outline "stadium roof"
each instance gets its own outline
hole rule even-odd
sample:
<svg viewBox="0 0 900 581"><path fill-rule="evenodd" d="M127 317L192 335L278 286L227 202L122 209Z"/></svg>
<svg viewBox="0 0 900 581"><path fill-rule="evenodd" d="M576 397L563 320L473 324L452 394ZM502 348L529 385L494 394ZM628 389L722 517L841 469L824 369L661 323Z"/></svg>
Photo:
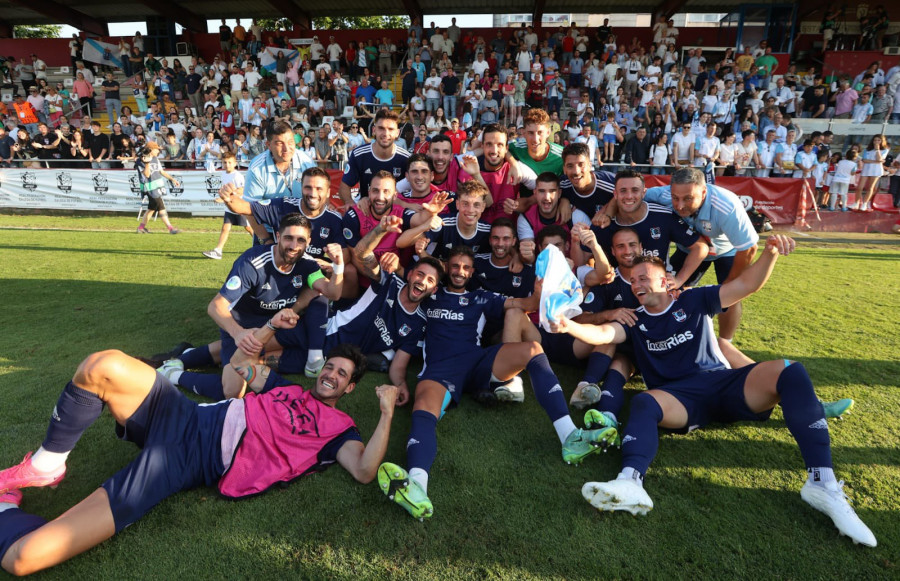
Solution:
<svg viewBox="0 0 900 581"><path fill-rule="evenodd" d="M180 25L197 32L207 32L206 20L222 18L267 18L286 17L301 25L309 23L312 17L339 16L450 14L527 13L538 16L547 13L658 13L673 14L677 12L720 13L741 5L741 0L611 0L604 2L593 0L336 0L323 3L291 0L0 0L0 25L31 24L67 24L89 33L105 35L107 22L131 22L159 16L173 16ZM804 5L814 8L813 0L801 0L801 15Z"/></svg>

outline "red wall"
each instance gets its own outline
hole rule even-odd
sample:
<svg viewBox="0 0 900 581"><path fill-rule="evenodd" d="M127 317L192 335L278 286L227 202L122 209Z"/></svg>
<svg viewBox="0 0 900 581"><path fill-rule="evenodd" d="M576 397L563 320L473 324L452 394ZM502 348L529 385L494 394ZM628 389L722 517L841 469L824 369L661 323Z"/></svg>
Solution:
<svg viewBox="0 0 900 581"><path fill-rule="evenodd" d="M882 51L838 51L828 53L824 60L826 66L825 71L826 76L834 74L843 75L854 77L867 68L872 62L881 61L881 68L886 71L890 68L900 63L900 56L885 56Z"/></svg>

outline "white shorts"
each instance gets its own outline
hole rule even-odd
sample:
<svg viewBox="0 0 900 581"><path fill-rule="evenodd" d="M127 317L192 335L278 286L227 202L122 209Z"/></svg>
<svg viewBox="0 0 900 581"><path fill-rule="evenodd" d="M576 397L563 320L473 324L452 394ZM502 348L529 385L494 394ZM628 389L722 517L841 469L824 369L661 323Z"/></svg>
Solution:
<svg viewBox="0 0 900 581"><path fill-rule="evenodd" d="M832 182L829 188L829 192L833 194L842 194L846 195L849 190L849 183Z"/></svg>

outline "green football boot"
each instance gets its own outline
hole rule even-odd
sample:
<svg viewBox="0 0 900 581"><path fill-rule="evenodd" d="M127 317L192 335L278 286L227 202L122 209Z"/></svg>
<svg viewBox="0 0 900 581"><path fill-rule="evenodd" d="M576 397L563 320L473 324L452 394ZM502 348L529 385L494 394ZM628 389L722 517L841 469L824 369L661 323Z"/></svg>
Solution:
<svg viewBox="0 0 900 581"><path fill-rule="evenodd" d="M432 504L418 482L410 479L406 470L392 463L384 462L378 469L377 476L379 487L389 498L409 512L415 518L421 521L432 516L434 511Z"/></svg>
<svg viewBox="0 0 900 581"><path fill-rule="evenodd" d="M618 432L619 424L612 414L608 412L603 412L594 409L590 409L585 413L584 420L584 424L587 429L591 430L603 428L613 428L617 431L614 440L609 444L621 448L621 437Z"/></svg>
<svg viewBox="0 0 900 581"><path fill-rule="evenodd" d="M835 418L842 419L842 415L850 411L854 404L854 399L846 398L831 402L827 402L823 401L821 402L823 406L826 418L831 419Z"/></svg>
<svg viewBox="0 0 900 581"><path fill-rule="evenodd" d="M562 452L563 460L568 464L573 464L578 465L589 455L597 452L601 450L605 451L608 446L616 440L617 436L617 429L608 427L594 430L582 429L576 429L567 437L565 442L562 447Z"/></svg>

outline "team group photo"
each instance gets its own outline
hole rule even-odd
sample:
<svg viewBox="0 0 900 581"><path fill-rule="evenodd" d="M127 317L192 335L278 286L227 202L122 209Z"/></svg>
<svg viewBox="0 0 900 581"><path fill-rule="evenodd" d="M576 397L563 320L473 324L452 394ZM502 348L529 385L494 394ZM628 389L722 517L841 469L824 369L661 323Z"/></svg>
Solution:
<svg viewBox="0 0 900 581"><path fill-rule="evenodd" d="M762 33L744 4L726 8L706 27L688 1L643 14L618 4L607 14L544 15L559 8L539 3L528 21L494 13L494 25L459 26L468 15L425 17L417 2L404 3L404 17L322 17L286 7L283 21L190 13L169 19L170 29L109 36L118 17L61 15L72 38L26 39L26 28L46 21L18 15L12 39L0 32L2 110L0 130L0 244L4 334L0 340L0 575L48 577L402 579L895 578L900 564L900 433L897 429L900 268L900 53L889 7L766 7Z"/></svg>

